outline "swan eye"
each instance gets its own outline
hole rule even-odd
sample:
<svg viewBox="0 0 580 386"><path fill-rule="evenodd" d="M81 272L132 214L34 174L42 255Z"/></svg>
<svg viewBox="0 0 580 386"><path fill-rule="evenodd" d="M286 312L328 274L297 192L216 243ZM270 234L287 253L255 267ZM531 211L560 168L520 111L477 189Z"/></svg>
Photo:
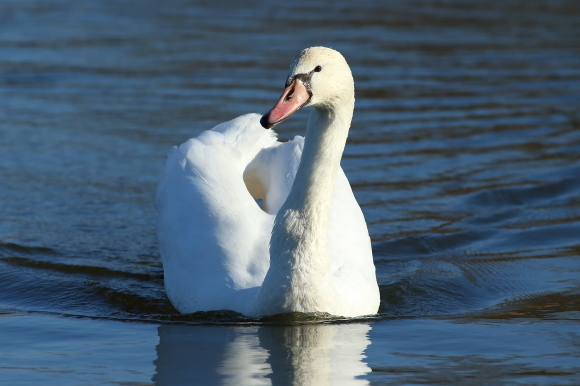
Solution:
<svg viewBox="0 0 580 386"><path fill-rule="evenodd" d="M322 69L323 68L319 65L315 67L314 72L320 72Z"/></svg>

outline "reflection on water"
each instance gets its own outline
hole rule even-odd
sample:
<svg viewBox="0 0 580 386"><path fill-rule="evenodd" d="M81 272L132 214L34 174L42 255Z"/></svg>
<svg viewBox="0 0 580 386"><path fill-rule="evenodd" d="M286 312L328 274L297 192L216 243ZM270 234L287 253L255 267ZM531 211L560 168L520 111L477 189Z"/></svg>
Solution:
<svg viewBox="0 0 580 386"><path fill-rule="evenodd" d="M157 347L156 374L153 380L159 385L175 385L188 384L211 385L302 385L306 386L345 385L368 385L368 381L356 377L365 375L371 371L364 361L364 351L370 343L367 335L371 328L369 324L342 324L338 325L316 324L291 326L245 327L228 328L180 325L163 325L159 327L160 342Z"/></svg>

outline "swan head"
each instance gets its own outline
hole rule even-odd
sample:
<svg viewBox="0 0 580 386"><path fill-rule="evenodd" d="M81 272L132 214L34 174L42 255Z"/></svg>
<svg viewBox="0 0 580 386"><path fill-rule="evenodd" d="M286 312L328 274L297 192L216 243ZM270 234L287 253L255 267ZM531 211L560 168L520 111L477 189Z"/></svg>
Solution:
<svg viewBox="0 0 580 386"><path fill-rule="evenodd" d="M337 51L324 47L312 47L303 50L293 59L283 92L279 100L273 108L261 118L260 122L263 127L268 129L285 120L301 108L307 106L331 110L346 100L354 100L354 83L351 71L344 57Z"/></svg>

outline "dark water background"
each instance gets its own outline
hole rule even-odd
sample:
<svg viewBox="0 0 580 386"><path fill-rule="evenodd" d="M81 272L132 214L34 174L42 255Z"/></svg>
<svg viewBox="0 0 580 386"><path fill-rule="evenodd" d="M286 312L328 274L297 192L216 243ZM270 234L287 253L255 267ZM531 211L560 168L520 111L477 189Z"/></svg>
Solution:
<svg viewBox="0 0 580 386"><path fill-rule="evenodd" d="M339 384L580 385L580 1L323 1L261 2L191 1L5 0L0 3L0 384L236 385ZM268 111L280 94L291 58L302 48L314 45L330 46L342 52L352 66L358 93L355 116L342 164L366 216L373 243L382 301L380 316L370 320L313 323L282 320L247 320L223 312L178 316L165 297L155 235L154 193L168 148L239 114ZM305 132L307 110L276 128L283 140Z"/></svg>

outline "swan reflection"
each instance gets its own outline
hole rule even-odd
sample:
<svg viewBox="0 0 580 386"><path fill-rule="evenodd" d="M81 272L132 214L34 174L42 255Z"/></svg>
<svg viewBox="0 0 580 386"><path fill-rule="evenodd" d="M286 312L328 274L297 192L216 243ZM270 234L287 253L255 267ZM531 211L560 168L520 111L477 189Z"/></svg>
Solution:
<svg viewBox="0 0 580 386"><path fill-rule="evenodd" d="M368 333L371 328L368 324L319 325L313 324L294 326L231 327L192 326L184 325L163 325L158 328L160 342L157 347L156 374L153 380L159 385L315 385L368 385L368 381L356 378L367 373L371 370L364 361L364 351L369 344Z"/></svg>

